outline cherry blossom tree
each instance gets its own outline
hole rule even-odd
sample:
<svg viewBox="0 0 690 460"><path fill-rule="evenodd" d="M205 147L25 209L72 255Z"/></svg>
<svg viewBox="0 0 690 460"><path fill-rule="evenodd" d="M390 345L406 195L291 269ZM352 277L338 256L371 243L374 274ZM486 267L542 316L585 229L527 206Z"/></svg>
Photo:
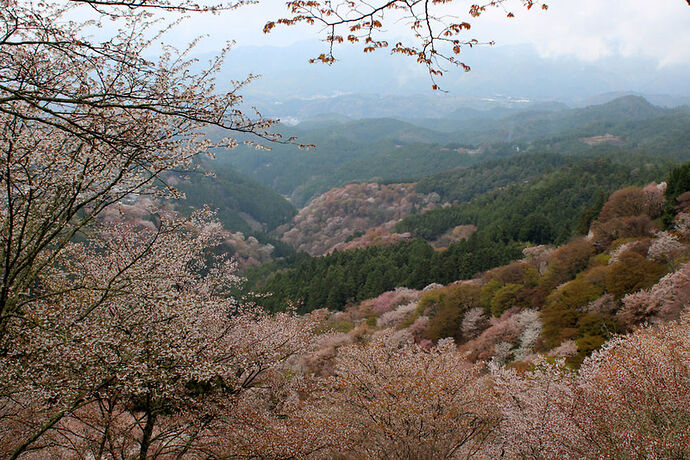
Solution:
<svg viewBox="0 0 690 460"><path fill-rule="evenodd" d="M623 306L617 314L618 319L625 327L630 328L644 321L655 323L677 319L682 312L690 309L690 263L687 263L676 271L661 278L658 283L648 289L643 289L627 295L623 299Z"/></svg>
<svg viewBox="0 0 690 460"><path fill-rule="evenodd" d="M228 93L218 93L214 80L224 54L211 61L205 69L192 71L193 60L188 55L192 48L179 52L166 47L158 61L143 58L150 46L176 19L171 17L167 25L153 19L150 9L180 12L225 10L243 3L202 6L188 0L159 0L136 2L113 0L82 0L47 2L4 0L0 4L0 62L0 218L0 262L3 268L0 283L0 337L6 333L6 324L12 316L24 314L27 303L44 293L36 289L37 275L52 264L60 250L108 206L133 193L145 193L160 180L163 171L188 168L192 159L212 146L200 130L213 126L231 135L253 134L270 138L266 131L272 123L257 116L251 119L238 109L241 88L253 78L234 83ZM78 9L91 7L98 20L110 20L117 31L96 41L88 35L97 22L70 20ZM237 142L228 137L219 144L231 147Z"/></svg>
<svg viewBox="0 0 690 460"><path fill-rule="evenodd" d="M49 294L31 303L31 310L9 322L3 348L12 352L2 357L2 404L3 446L9 447L9 457L16 457L27 449L46 448L58 455L102 455L105 448L111 453L137 451L139 458L175 453L195 448L196 439L221 422L236 419L240 409L248 407L243 398L259 399L256 387L273 386L277 394L279 382L290 383L285 377L289 358L310 351L314 341L311 333L319 323L316 317L282 313L271 316L252 306L239 306L226 293L236 281L233 264L222 260L209 265L209 248L220 242L220 225L198 215L188 220L165 220L155 232L122 224L103 228L86 243L70 243L61 250L54 265L44 271L38 280Z"/></svg>
<svg viewBox="0 0 690 460"><path fill-rule="evenodd" d="M235 8L244 2L199 4L191 1L157 0L137 2L114 0L82 0L47 2L2 0L0 11L0 204L0 258L3 270L0 285L0 401L3 452L12 458L37 449L58 449L56 455L101 455L107 446L111 453L137 450L142 458L180 440L191 441L198 428L171 421L171 414L187 414L179 420L207 420L206 411L220 401L230 402L305 344L311 319L282 314L271 318L256 309L236 306L228 297L227 287L236 281L231 263L207 266L208 248L216 243L219 227L201 216L185 222L160 215L161 225L136 229L99 220L104 211L128 196L152 193L177 194L162 179L165 171L189 168L194 158L216 145L231 147L237 144L230 136L212 145L202 131L211 127L236 135L279 140L266 132L273 122L256 115L250 118L239 110L241 88L253 78L233 83L229 92L218 93L214 79L225 53L197 70L189 48L178 51L165 46L158 60L144 58L152 43L178 22L181 13L209 13ZM116 31L109 36L99 33L98 42L90 36L99 19L110 21ZM73 21L85 8L93 13L94 21ZM166 12L165 19L156 19L151 11Z"/></svg>
<svg viewBox="0 0 690 460"><path fill-rule="evenodd" d="M481 365L471 365L457 350L451 339L441 340L437 346L427 350L413 343L411 338L400 343L392 333L380 335L367 344L351 345L340 348L335 367L335 376L328 380L320 400L331 419L342 442L339 448L342 452L374 458L443 458L471 456L485 446L492 435L497 421L497 408L491 384L481 377Z"/></svg>
<svg viewBox="0 0 690 460"><path fill-rule="evenodd" d="M690 422L690 394L687 390L690 384L690 340L688 316L679 321L639 330L630 335L611 340L584 362L577 374L565 367L562 361L552 362L542 360L523 376L514 371L494 366L493 372L501 399L502 416L501 435L508 457L551 458L684 458L690 451L690 437L686 428Z"/></svg>
<svg viewBox="0 0 690 460"><path fill-rule="evenodd" d="M652 241L647 254L648 258L655 260L664 260L672 264L675 262L674 258L683 253L685 246L680 242L678 237L669 232L664 231L657 234L655 239Z"/></svg>

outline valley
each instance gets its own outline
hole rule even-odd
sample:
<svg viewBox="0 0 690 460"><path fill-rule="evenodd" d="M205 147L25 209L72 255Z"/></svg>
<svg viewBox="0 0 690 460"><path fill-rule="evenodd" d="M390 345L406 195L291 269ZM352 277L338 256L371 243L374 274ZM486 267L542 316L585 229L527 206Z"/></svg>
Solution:
<svg viewBox="0 0 690 460"><path fill-rule="evenodd" d="M217 178L198 176L196 188L188 181L183 184L194 197L190 205L205 203L216 209L225 227L260 245L262 258L251 254L245 244L235 243L238 259L254 259L241 271L248 279L247 290L266 289L278 297L304 301L307 310L320 307L343 308L347 303L400 286L420 288L422 283L450 283L518 257L507 246L561 244L578 235L585 235L607 197L618 188L663 181L672 166L690 158L687 139L690 113L686 107L660 108L637 96L626 96L600 105L577 109L549 106L550 111L529 110L496 117L456 121L455 134L443 133L396 120L344 121L342 117L287 129L285 135L300 134L300 142L316 142L316 149L302 151L287 145L275 145L271 151L244 149L222 153L205 165ZM252 175L256 188L260 181L289 197L299 211L277 195L245 195L244 214L229 215L223 210L244 198L219 182L230 170ZM382 261L393 256L367 252L371 246L391 246L381 251L399 251L405 266L418 263L407 260L414 244L425 276L414 275L411 268L398 273ZM452 142L467 132L467 125L493 143L459 144ZM521 142L505 143L505 125L520 126L513 134ZM342 259L352 250L359 250L355 269ZM472 263L478 249L485 250L485 260L477 265ZM312 265L313 275L297 274L307 263ZM367 285L368 272L386 272ZM486 251L510 255L493 259ZM314 288L311 275L326 287ZM328 270L340 270L325 281ZM314 258L335 252L339 253L322 259ZM272 310L281 308L271 300Z"/></svg>

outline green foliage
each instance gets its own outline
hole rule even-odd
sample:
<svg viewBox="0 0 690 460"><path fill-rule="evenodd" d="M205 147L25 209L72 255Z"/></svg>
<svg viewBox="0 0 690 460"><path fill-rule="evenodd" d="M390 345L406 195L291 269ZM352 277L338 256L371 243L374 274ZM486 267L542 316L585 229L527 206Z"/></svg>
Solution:
<svg viewBox="0 0 690 460"><path fill-rule="evenodd" d="M524 307L529 306L525 303L525 299L520 297L523 290L524 286L520 284L509 283L503 286L496 291L492 297L490 303L490 310L492 315L496 317L500 316L506 310L513 307Z"/></svg>
<svg viewBox="0 0 690 460"><path fill-rule="evenodd" d="M606 195L601 191L597 196L596 200L580 214L577 224L575 228L576 232L583 235L588 233L592 223L599 215L607 199Z"/></svg>
<svg viewBox="0 0 690 460"><path fill-rule="evenodd" d="M351 321L343 319L333 320L326 323L323 328L324 331L329 331L345 333L350 332L354 327L354 323Z"/></svg>
<svg viewBox="0 0 690 460"><path fill-rule="evenodd" d="M553 348L565 340L575 338L579 332L579 321L583 314L580 309L603 294L603 289L582 279L577 279L567 283L551 293L547 298L546 304L542 311L543 328L542 333L542 338L547 348Z"/></svg>
<svg viewBox="0 0 690 460"><path fill-rule="evenodd" d="M487 311L491 311L491 306L492 300L496 292L501 289L503 285L500 281L493 279L484 284L485 285L481 288L480 295L480 303L483 308Z"/></svg>
<svg viewBox="0 0 690 460"><path fill-rule="evenodd" d="M677 161L687 161L690 156L690 132L687 128L690 123L690 113L682 110L676 110L666 114L649 112L648 116L640 119L617 122L601 118L597 121L592 121L579 127L572 127L557 134L540 136L531 144L530 149L536 151L555 151L567 156L598 155L620 162L637 163L644 157ZM585 138L610 134L617 138L617 142L592 145L582 142Z"/></svg>
<svg viewBox="0 0 690 460"><path fill-rule="evenodd" d="M251 233L257 230L270 230L290 220L296 213L296 209L284 198L266 186L252 179L247 178L232 168L218 163L210 163L200 170L192 172L188 180L182 180L175 186L185 193L185 199L179 203L187 209L197 209L207 205L216 211L219 219L228 230ZM252 218L262 229L254 228L250 224ZM205 173L211 172L212 176Z"/></svg>
<svg viewBox="0 0 690 460"><path fill-rule="evenodd" d="M505 266L500 267L493 269L486 273L485 278L491 280L497 280L503 283L518 283L533 286L537 284L539 280L539 273L533 266L522 261L517 261Z"/></svg>
<svg viewBox="0 0 690 460"><path fill-rule="evenodd" d="M575 309L583 306L601 296L605 292L601 288L583 279L576 279L563 285L549 295L547 299L547 306L555 306L562 309Z"/></svg>
<svg viewBox="0 0 690 460"><path fill-rule="evenodd" d="M469 201L476 196L514 183L518 183L546 173L567 163L566 158L560 155L545 153L539 154L519 155L515 157L488 161L473 166L446 171L435 175L426 177L419 181L417 185L417 191L421 193L437 192L444 201L457 202Z"/></svg>
<svg viewBox="0 0 690 460"><path fill-rule="evenodd" d="M602 337L607 336L615 332L616 328L611 316L598 313L589 313L582 316L578 321L578 332L581 337L592 336L600 336Z"/></svg>
<svg viewBox="0 0 690 460"><path fill-rule="evenodd" d="M600 266L604 266L608 265L611 255L607 253L602 253L600 254L595 255L597 256L592 257L591 262L592 265Z"/></svg>
<svg viewBox="0 0 690 460"><path fill-rule="evenodd" d="M573 235L581 215L592 206L600 195L608 196L616 188L631 183L643 183L663 175L663 168L654 166L633 173L632 168L616 164L606 160L589 160L564 167L535 179L526 184L516 184L475 197L472 201L444 208L437 208L420 215L409 215L395 227L398 232L409 232L429 240L434 239L455 226L470 224L476 225L481 233L492 239L529 241L537 243L562 243Z"/></svg>
<svg viewBox="0 0 690 460"><path fill-rule="evenodd" d="M396 287L403 286L420 289L433 282L448 284L459 279L467 279L478 273L520 257L522 246L515 243L494 242L480 237L473 236L467 240L452 245L444 251L437 252L427 243L421 240L408 241L393 245L337 252L318 258L310 257L303 254L249 273L247 288L259 292L271 292L272 296L256 300L273 311L282 310L285 306L285 300L301 301L299 311L304 312L319 308L341 309L348 303L371 298Z"/></svg>
<svg viewBox="0 0 690 460"><path fill-rule="evenodd" d="M619 261L612 265L606 277L606 290L619 298L623 297L625 294L650 287L654 284L665 274L667 270L664 266L648 260L644 257L632 251L626 251L619 257Z"/></svg>
<svg viewBox="0 0 690 460"><path fill-rule="evenodd" d="M464 310L474 308L480 306L480 290L479 286L474 285L456 284L444 288L436 289L430 291L423 294L418 303L418 307L417 311L421 314L432 316L442 309L450 307L455 308L459 308Z"/></svg>
<svg viewBox="0 0 690 460"><path fill-rule="evenodd" d="M433 290L424 294L418 302L417 315L426 315L430 318L426 332L426 337L433 341L452 336L457 342L462 340L461 326L465 311L480 306L480 286L456 284L444 288Z"/></svg>
<svg viewBox="0 0 690 460"><path fill-rule="evenodd" d="M443 338L451 337L460 342L459 332L460 334L463 315L462 309L458 307L447 307L439 310L439 311L429 322L425 334L427 338L435 342Z"/></svg>
<svg viewBox="0 0 690 460"><path fill-rule="evenodd" d="M577 355L568 358L567 363L574 367L579 367L585 357L589 356L592 352L598 349L612 336L618 332L615 322L611 316L607 314L597 313L589 313L581 315L577 322L577 338L575 341L578 351Z"/></svg>
<svg viewBox="0 0 690 460"><path fill-rule="evenodd" d="M580 366L584 360L585 357L590 355L594 351L600 348L605 342L609 336L607 335L588 335L575 340L578 351L576 355L568 359L567 363L576 368Z"/></svg>
<svg viewBox="0 0 690 460"><path fill-rule="evenodd" d="M577 275L576 279L581 279L598 287L605 290L606 285L606 281L608 274L612 267L608 265L597 265L595 261L596 257L593 257L590 266L587 270L581 272Z"/></svg>
<svg viewBox="0 0 690 460"><path fill-rule="evenodd" d="M454 137L464 142L476 144L506 141L519 142L529 142L542 138L550 138L555 136L578 139L587 136L602 135L617 127L644 121L649 121L659 117L684 115L682 111L663 109L652 105L643 98L635 96L625 96L604 104L582 108L556 111L523 111L495 120L482 120L479 125L454 133Z"/></svg>
<svg viewBox="0 0 690 460"><path fill-rule="evenodd" d="M677 212L675 208L676 204L676 198L682 194L690 190L690 161L673 169L669 174L667 181L667 188L665 194L666 202L663 217L663 222L666 227L670 226Z"/></svg>

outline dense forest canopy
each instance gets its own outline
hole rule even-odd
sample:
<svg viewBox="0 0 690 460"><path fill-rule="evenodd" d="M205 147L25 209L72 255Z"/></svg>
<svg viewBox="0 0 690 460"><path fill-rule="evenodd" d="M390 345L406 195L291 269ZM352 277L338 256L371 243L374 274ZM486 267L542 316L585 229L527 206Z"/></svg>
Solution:
<svg viewBox="0 0 690 460"><path fill-rule="evenodd" d="M436 209L419 215L409 216L397 225L398 230L411 232L416 235L429 239L436 237L454 226L465 224L473 224L497 239L531 241L538 244L564 242L575 233L578 221L588 206L592 206L599 195L607 196L616 189L627 184L643 184L663 177L664 168L645 163L640 167L630 167L604 160L589 160L564 167L525 183L515 183L503 189L478 196L471 201L445 208Z"/></svg>

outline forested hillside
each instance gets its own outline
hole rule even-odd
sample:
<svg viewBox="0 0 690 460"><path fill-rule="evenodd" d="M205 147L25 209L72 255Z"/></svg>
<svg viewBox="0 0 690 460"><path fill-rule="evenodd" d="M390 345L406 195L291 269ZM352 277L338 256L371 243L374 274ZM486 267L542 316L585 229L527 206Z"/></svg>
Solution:
<svg viewBox="0 0 690 460"><path fill-rule="evenodd" d="M375 183L362 183L334 189L314 199L295 216L291 222L277 229L283 241L293 246L298 250L314 255L322 255L369 232L388 232L401 219L408 214L428 210L438 205L440 200L437 194L425 194L415 193L413 184L398 184L382 185Z"/></svg>
<svg viewBox="0 0 690 460"><path fill-rule="evenodd" d="M569 109L558 111L526 111L484 123L478 128L453 133L453 137L472 143L513 142L529 142L541 138L546 138L554 136L570 131L579 130L592 126L606 124L610 125L654 119L668 114L687 113L684 109L669 110L654 106L640 96L625 96L603 104L590 106L578 109Z"/></svg>
<svg viewBox="0 0 690 460"><path fill-rule="evenodd" d="M638 96L626 96L607 103L579 109L564 109L559 106L548 106L546 110L526 110L496 118L438 120L432 123L419 123L432 129L392 119L375 119L298 125L294 127L281 126L280 131L285 137L295 135L305 144L316 144L316 149L304 151L288 145L275 145L271 151L259 151L242 146L231 152L219 153L219 161L229 163L243 173L290 197L297 206L302 206L312 198L334 187L339 187L351 182L368 181L398 182L415 180L456 167L467 166L494 159L515 155L525 150L572 155L592 155L607 156L609 151L600 147L609 147L611 155L632 153L657 156L680 162L690 157L687 146L689 112L687 108L667 109L654 106ZM598 144L596 137L603 137Z"/></svg>
<svg viewBox="0 0 690 460"><path fill-rule="evenodd" d="M690 164L673 170L664 184L621 188L608 196L593 214L588 236L577 237L558 247L525 243L500 243L476 235L441 252L435 251L421 240L383 247L337 253L321 258L302 257L294 268L277 272L262 287L276 296L259 300L271 309L279 308L286 298L296 301L299 310L306 311L319 307L346 310L333 316L338 328L349 330L360 321L369 325L409 331L416 341L435 341L452 336L473 359L494 359L519 362L536 352L552 351L552 355L566 357L569 364L575 366L614 335L628 331L643 321L661 322L677 317L690 303L690 245L688 227ZM664 212L672 213L666 231L660 218ZM446 284L425 289L431 283Z"/></svg>
<svg viewBox="0 0 690 460"><path fill-rule="evenodd" d="M188 213L192 210L207 206L213 208L224 226L229 230L245 232L270 231L292 218L297 212L293 205L271 189L255 180L246 177L227 165L214 163L198 169L184 176L171 176L166 180L186 195L178 204Z"/></svg>
<svg viewBox="0 0 690 460"><path fill-rule="evenodd" d="M349 303L356 302L375 296L399 286L406 286L420 289L433 282L448 283L458 279L467 279L479 272L508 262L521 255L522 245L514 242L504 243L473 236L467 240L453 244L443 251L437 252L427 243L422 240L407 241L396 244L337 252L318 258L304 256L286 260L273 266L269 265L262 268L273 272L265 282L257 282L253 290L272 295L257 301L273 311L285 309L285 298L298 303L298 311L305 312L320 308L340 309ZM247 275L250 279L267 275L261 269Z"/></svg>
<svg viewBox="0 0 690 460"><path fill-rule="evenodd" d="M419 289L430 283L448 283L454 280L471 278L476 273L505 263L518 257L522 248L528 245L564 243L574 236L586 234L601 210L607 198L616 188L631 184L643 184L666 177L665 168L648 165L641 168L631 168L604 160L586 160L567 165L525 183L520 182L501 189L485 193L468 202L448 207L442 207L406 217L396 225L396 232L409 232L420 240L393 244L389 246L350 250L318 258L302 256L258 269L249 274L250 288L275 294L273 298L261 300L272 309L280 309L286 298L301 302L300 309L306 312L319 307L338 308L399 286ZM436 251L421 239L432 240L463 225L474 225L478 230L467 240L450 244L446 250ZM489 163L484 171L489 175L501 170L496 163ZM527 161L517 171L528 171L534 158L526 156ZM515 158L510 164L519 166L524 159ZM556 161L560 161L558 156L545 156Z"/></svg>
<svg viewBox="0 0 690 460"><path fill-rule="evenodd" d="M599 159L576 162L523 183L517 183L476 197L469 202L437 209L421 214L406 217L396 227L396 231L405 232L428 239L434 239L456 226L469 224L476 225L480 232L498 240L510 240L529 241L540 244L565 242L569 238L579 232L586 232L589 222L598 205L603 204L603 199L616 189L625 185L641 184L663 178L666 168L652 164L644 164L640 167L632 167L614 163L608 160Z"/></svg>
<svg viewBox="0 0 690 460"><path fill-rule="evenodd" d="M417 183L416 189L421 193L438 193L443 201L454 202L464 202L486 192L504 187L508 185L526 182L527 180L559 168L567 162L566 156L544 153L542 154L520 155L511 158L486 161L474 166L454 169L422 178Z"/></svg>
<svg viewBox="0 0 690 460"><path fill-rule="evenodd" d="M423 292L399 289L355 305L335 317L354 325L365 320L367 324L409 331L417 341L435 341L451 336L475 360L496 359L517 364L537 352L546 352L555 357L563 357L574 367L611 337L631 330L644 321L659 323L667 321L687 310L690 299L690 242L689 199L682 194L690 190L690 163L673 170L664 184L622 188L609 196L593 220L588 237L575 237L562 246L530 245L511 263L485 272L471 280L428 288ZM665 210L672 209L673 218L665 231L660 218Z"/></svg>

